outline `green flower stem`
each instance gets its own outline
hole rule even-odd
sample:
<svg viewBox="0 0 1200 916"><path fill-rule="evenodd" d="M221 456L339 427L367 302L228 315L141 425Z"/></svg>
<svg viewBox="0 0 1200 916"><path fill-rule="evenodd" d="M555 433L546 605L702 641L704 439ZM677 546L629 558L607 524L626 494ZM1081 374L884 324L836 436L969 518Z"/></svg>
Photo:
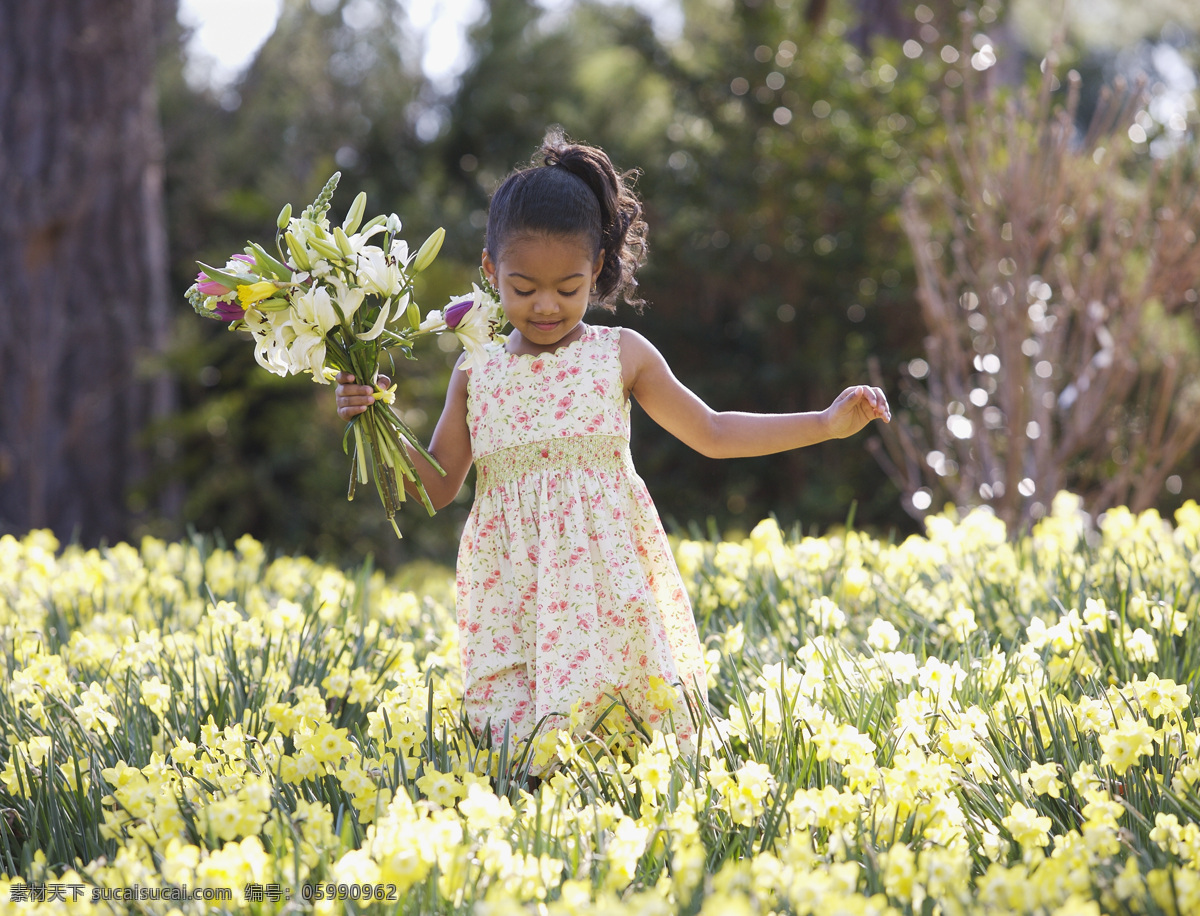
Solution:
<svg viewBox="0 0 1200 916"><path fill-rule="evenodd" d="M405 489L398 479L398 472L411 484L429 514L435 511L407 448L412 448L443 475L444 470L392 407L378 400L349 422L355 439L356 482L366 483L368 463L387 518L399 537L400 531L394 519L395 514L406 499ZM345 344L344 330L331 334L327 352L327 362L340 371L351 372L362 384L373 384L378 374L378 362L381 349L379 342L354 341L348 348ZM353 475L347 498L353 499L355 488Z"/></svg>

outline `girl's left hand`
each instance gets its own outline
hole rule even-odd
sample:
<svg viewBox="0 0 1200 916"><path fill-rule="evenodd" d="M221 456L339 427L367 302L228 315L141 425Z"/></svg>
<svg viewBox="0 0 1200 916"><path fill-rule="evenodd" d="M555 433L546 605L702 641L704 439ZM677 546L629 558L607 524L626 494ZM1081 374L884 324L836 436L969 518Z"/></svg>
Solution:
<svg viewBox="0 0 1200 916"><path fill-rule="evenodd" d="M880 388L867 386L854 386L842 392L825 412L830 438L845 438L858 432L870 422L877 419L890 423L891 413L886 397Z"/></svg>

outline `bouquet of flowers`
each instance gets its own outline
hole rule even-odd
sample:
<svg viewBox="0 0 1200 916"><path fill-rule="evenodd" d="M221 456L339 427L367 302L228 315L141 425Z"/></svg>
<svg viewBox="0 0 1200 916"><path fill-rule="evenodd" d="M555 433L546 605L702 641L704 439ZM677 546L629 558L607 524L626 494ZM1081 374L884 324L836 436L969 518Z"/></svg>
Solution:
<svg viewBox="0 0 1200 916"><path fill-rule="evenodd" d="M360 383L376 385L376 402L349 423L342 440L345 452L354 444L348 498L372 475L385 511L397 535L401 536L394 515L405 499L406 480L432 515L434 510L409 455L409 447L442 470L394 408L394 389L379 387L380 357L392 347L411 359L416 338L449 331L457 335L469 354L461 368L468 368L501 327L502 315L496 294L487 282L423 318L413 296L413 278L433 262L445 236L438 228L413 256L400 234L401 220L394 214L364 220L366 193L358 193L342 225L331 228L327 215L341 172L333 174L314 202L295 218L288 203L277 218L276 257L254 241L219 269L200 263L202 270L186 296L199 315L229 323L230 330L250 332L258 364L280 376L309 372L316 383L327 384L341 371L352 373Z"/></svg>

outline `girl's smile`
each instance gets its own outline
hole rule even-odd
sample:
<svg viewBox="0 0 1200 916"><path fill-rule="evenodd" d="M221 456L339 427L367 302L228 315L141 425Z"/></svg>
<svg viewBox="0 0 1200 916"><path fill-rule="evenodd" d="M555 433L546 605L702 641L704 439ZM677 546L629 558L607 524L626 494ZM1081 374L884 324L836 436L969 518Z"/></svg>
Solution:
<svg viewBox="0 0 1200 916"><path fill-rule="evenodd" d="M486 249L483 255L484 270L498 290L505 314L514 329L507 346L508 351L516 353L539 353L557 349L578 338L590 298L590 293L603 261L603 255L594 256L583 239L573 236L530 235L514 239L506 244L498 261L493 261Z"/></svg>

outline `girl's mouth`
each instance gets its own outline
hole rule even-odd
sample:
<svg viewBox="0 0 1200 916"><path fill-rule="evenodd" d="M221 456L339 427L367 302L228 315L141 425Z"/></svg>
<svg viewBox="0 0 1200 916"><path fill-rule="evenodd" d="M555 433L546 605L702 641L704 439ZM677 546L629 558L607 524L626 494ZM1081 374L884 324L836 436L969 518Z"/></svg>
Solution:
<svg viewBox="0 0 1200 916"><path fill-rule="evenodd" d="M560 323L557 321L541 322L535 321L530 324L535 328L542 331L550 331Z"/></svg>

